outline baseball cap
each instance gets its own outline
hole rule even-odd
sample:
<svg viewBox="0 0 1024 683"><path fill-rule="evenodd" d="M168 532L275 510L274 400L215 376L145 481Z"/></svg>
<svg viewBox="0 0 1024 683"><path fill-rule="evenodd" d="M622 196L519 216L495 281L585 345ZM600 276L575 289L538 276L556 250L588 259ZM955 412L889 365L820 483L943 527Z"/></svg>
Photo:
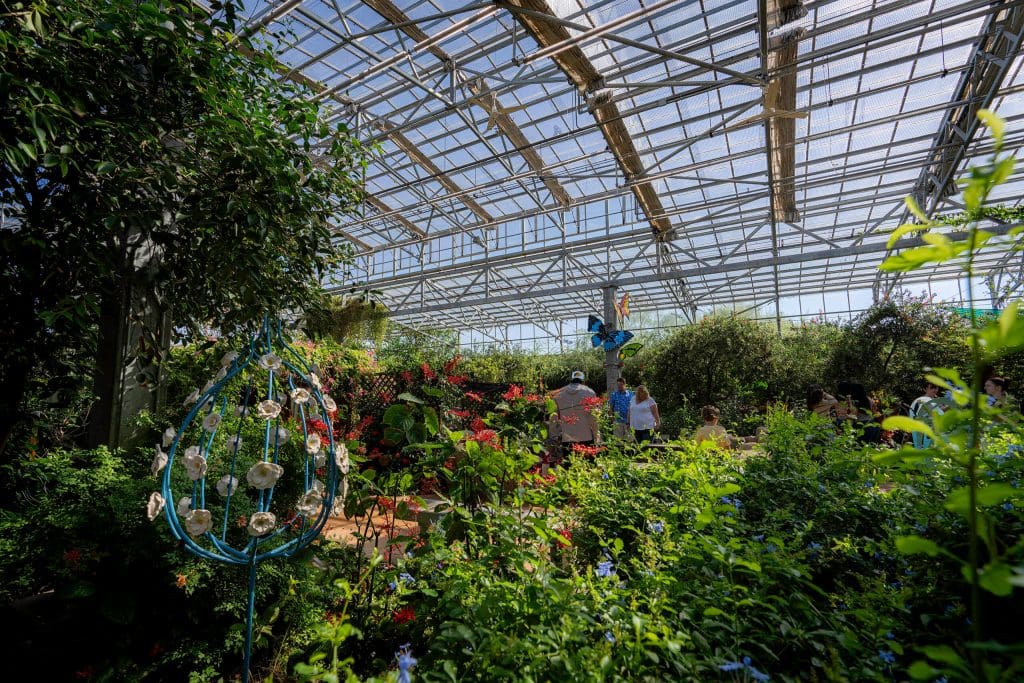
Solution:
<svg viewBox="0 0 1024 683"><path fill-rule="evenodd" d="M585 380L585 374L581 371L577 370L577 371L572 372L571 377L572 381L577 379L582 381Z"/></svg>

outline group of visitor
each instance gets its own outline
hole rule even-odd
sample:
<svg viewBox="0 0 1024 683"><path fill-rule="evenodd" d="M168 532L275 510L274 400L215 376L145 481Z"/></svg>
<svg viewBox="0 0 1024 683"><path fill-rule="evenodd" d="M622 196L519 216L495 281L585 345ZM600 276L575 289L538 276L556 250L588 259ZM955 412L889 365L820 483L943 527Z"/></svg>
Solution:
<svg viewBox="0 0 1024 683"><path fill-rule="evenodd" d="M865 443L882 443L883 435L880 424L883 416L878 400L867 395L862 385L848 382L840 382L838 388L839 398L825 392L822 387L815 385L808 390L807 407L809 411L833 422L838 426L848 422L861 429L861 441ZM923 387L921 395L913 400L906 411L908 415L931 426L935 417L941 414L953 404L952 393L948 388L942 396L943 388L928 381ZM1014 399L1007 391L1009 382L1003 377L994 376L987 379L984 384L987 405L996 408L1016 407ZM928 448L933 441L925 433L913 432L911 436L915 448Z"/></svg>
<svg viewBox="0 0 1024 683"><path fill-rule="evenodd" d="M807 411L833 422L838 426L848 423L859 429L860 439L863 443L880 443L884 440L880 422L882 417L880 405L877 399L869 397L863 385L846 381L838 383L839 398L828 393L819 385L810 386L807 397Z"/></svg>
<svg viewBox="0 0 1024 683"><path fill-rule="evenodd" d="M564 451L577 445L587 447L595 445L600 439L599 431L592 409L597 393L585 384L585 374L581 371L573 371L569 384L553 396L558 412L551 415L548 422L549 446L560 446ZM608 394L608 403L614 420L613 435L617 439L639 443L655 441L662 422L657 403L645 385L638 385L634 391L629 390L625 378L619 377L616 382L615 389ZM704 406L701 415L704 425L695 433L695 440L699 442L709 441L723 448L731 447L732 441L724 427L718 424L720 412L715 406Z"/></svg>

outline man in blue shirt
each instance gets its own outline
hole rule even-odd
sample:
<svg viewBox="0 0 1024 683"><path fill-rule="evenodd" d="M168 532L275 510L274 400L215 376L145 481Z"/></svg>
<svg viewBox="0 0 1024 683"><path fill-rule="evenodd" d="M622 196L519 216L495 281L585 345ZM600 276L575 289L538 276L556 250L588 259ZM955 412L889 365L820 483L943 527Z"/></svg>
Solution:
<svg viewBox="0 0 1024 683"><path fill-rule="evenodd" d="M621 376L616 382L616 390L610 393L609 398L609 403L615 419L614 428L614 435L618 438L624 439L629 437L630 431L627 418L630 403L633 396L633 392L626 389L626 382Z"/></svg>

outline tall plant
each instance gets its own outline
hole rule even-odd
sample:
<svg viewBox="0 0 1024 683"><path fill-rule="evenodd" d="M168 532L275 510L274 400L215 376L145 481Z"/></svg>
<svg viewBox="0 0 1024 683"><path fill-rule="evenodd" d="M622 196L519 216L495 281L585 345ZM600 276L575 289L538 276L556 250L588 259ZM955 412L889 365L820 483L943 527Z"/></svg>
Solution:
<svg viewBox="0 0 1024 683"><path fill-rule="evenodd" d="M986 666L986 654L1003 648L986 643L982 590L1001 597L1011 594L1014 585L1022 585L1020 573L1009 566L1007 560L1024 542L997 543L995 518L987 512L1017 493L1010 484L983 483L980 473L984 441L995 432L1007 430L1024 437L1020 414L1016 408L989 404L982 389L986 368L1008 355L1024 348L1024 318L1020 313L1020 301L1010 302L997 320L985 323L975 315L975 285L978 257L983 250L1000 249L1021 250L1022 226L1011 227L1004 239L981 227L986 201L994 189L1013 173L1015 156L1003 150L1004 121L994 113L983 109L977 115L989 128L995 147L988 164L973 167L961 185L967 220L965 232L952 233L938 231L945 224L928 218L912 197L905 202L918 222L899 226L889 239L890 248L908 234L919 233L924 244L900 251L886 259L879 268L889 272L909 272L940 264L956 264L964 276L969 300L971 375L967 381L953 369L934 369L926 378L950 389L953 403L930 424L904 417L888 418L882 427L923 433L933 440L933 446L922 451L910 449L897 455L904 460L919 461L922 455L949 458L964 469L966 485L950 492L945 507L965 518L968 532L966 559L920 535L901 537L897 545L904 552L947 556L960 562L970 587L972 642L968 664L957 654L928 648L925 653L978 681L997 679L999 668ZM923 662L917 671L931 676L931 667Z"/></svg>
<svg viewBox="0 0 1024 683"><path fill-rule="evenodd" d="M344 126L332 127L306 87L282 77L273 51L236 32L236 1L217 3L214 15L199 14L194 4L160 0L140 4L130 0L45 1L7 4L0 18L0 131L0 198L8 218L3 227L0 311L12 333L0 334L0 453L21 411L31 374L58 367L68 350L86 349L95 359L93 415L103 417L118 398L119 339L130 320L143 324L141 353L152 354L164 341L150 321L169 311L175 328L199 335L211 328L233 332L268 313L313 308L323 300L320 279L343 264L348 252L334 244L330 219L359 200L363 149Z"/></svg>

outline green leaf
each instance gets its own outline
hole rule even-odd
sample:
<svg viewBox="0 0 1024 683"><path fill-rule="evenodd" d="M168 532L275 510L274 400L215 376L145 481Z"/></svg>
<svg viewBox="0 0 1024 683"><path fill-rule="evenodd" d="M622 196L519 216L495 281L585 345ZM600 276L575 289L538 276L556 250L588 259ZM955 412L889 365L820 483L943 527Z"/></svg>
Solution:
<svg viewBox="0 0 1024 683"><path fill-rule="evenodd" d="M114 163L109 161L105 161L98 164L96 168L96 172L100 174L105 174L109 173L113 171L115 167Z"/></svg>
<svg viewBox="0 0 1024 683"><path fill-rule="evenodd" d="M909 212L919 219L921 221L926 224L931 223L915 198L911 196L907 196L904 200L905 205Z"/></svg>
<svg viewBox="0 0 1024 683"><path fill-rule="evenodd" d="M1000 597L1005 597L1011 594L1013 589L1013 585L1011 581L1012 573L1010 566L1000 562L998 563L986 565L979 573L979 585L986 590Z"/></svg>
<svg viewBox="0 0 1024 683"><path fill-rule="evenodd" d="M978 504L982 506L994 506L1003 503L1006 499L1016 497L1020 492L1009 484L1003 483L993 483L979 489L977 495Z"/></svg>
<svg viewBox="0 0 1024 683"><path fill-rule="evenodd" d="M898 430L910 433L917 432L925 435L932 439L936 438L932 428L924 422L905 416L890 416L883 421L882 426L883 430Z"/></svg>
<svg viewBox="0 0 1024 683"><path fill-rule="evenodd" d="M703 616L719 616L725 614L724 610L714 607L707 607L703 612Z"/></svg>
<svg viewBox="0 0 1024 683"><path fill-rule="evenodd" d="M950 665L958 665L963 663L962 657L951 647L947 645L934 645L917 648L920 652L930 659L937 662Z"/></svg>
<svg viewBox="0 0 1024 683"><path fill-rule="evenodd" d="M1015 164L1015 157L1009 156L996 163L992 170L991 181L994 184L1001 184L1012 174Z"/></svg>
<svg viewBox="0 0 1024 683"><path fill-rule="evenodd" d="M925 680L930 681L941 674L941 670L934 668L921 659L913 663L908 669L908 674L915 680Z"/></svg>
<svg viewBox="0 0 1024 683"><path fill-rule="evenodd" d="M930 224L926 224L906 223L908 224L903 224L894 229L887 242L887 248L892 248L900 238L910 233L926 231L930 229Z"/></svg>
<svg viewBox="0 0 1024 683"><path fill-rule="evenodd" d="M993 111L986 109L982 109L977 112L977 116L989 129L996 144L996 152L1001 148L1004 137L1005 123L1004 119Z"/></svg>
<svg viewBox="0 0 1024 683"><path fill-rule="evenodd" d="M903 554L925 554L932 557L936 556L942 552L942 549L934 542L916 535L900 536L895 539L895 544L898 551Z"/></svg>
<svg viewBox="0 0 1024 683"><path fill-rule="evenodd" d="M398 395L398 400L419 404L423 404L425 402L419 398L408 392L404 392Z"/></svg>
<svg viewBox="0 0 1024 683"><path fill-rule="evenodd" d="M436 435L440 429L438 413L434 408L428 406L423 409L424 415L424 424L426 429L430 436Z"/></svg>

